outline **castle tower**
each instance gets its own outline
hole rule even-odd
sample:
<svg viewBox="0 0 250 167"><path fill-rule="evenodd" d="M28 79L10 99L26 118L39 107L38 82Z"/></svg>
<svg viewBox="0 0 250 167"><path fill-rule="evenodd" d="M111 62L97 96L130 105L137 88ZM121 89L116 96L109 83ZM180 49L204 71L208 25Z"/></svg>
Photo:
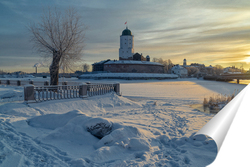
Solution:
<svg viewBox="0 0 250 167"><path fill-rule="evenodd" d="M128 28L127 26L125 30L124 29L121 36L120 37L120 41L119 56L119 60L131 60L133 59L134 49L134 37L131 32Z"/></svg>

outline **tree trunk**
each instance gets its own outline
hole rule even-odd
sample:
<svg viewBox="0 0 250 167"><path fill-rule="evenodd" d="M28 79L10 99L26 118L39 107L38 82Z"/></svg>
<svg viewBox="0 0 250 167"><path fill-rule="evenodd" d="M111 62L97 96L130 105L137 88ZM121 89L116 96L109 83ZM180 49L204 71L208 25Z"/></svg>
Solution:
<svg viewBox="0 0 250 167"><path fill-rule="evenodd" d="M55 50L53 52L53 58L52 63L50 67L50 85L58 85L59 75L59 64L61 56L59 52Z"/></svg>

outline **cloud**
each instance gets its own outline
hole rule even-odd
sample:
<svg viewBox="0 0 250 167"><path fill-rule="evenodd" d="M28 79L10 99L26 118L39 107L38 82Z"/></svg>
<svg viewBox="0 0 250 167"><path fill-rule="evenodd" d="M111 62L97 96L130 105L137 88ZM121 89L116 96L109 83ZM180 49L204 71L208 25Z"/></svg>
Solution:
<svg viewBox="0 0 250 167"><path fill-rule="evenodd" d="M108 1L104 0L93 1L83 0L63 1L59 0L45 1L35 1L27 0L23 1L15 0L11 1L3 0L0 3L0 16L1 20L0 31L0 42L1 46L0 59L4 57L5 67L11 61L13 57L22 60L29 57L35 57L35 59L30 59L31 63L22 62L24 67L37 63L37 59L41 59L37 53L32 49L32 45L29 41L29 33L26 27L30 23L39 21L40 17L44 9L48 6L52 7L55 6L60 9L66 8L70 6L77 8L83 19L84 24L88 27L86 31L85 50L83 59L87 62L92 63L107 59L118 59L119 39L122 31L125 27L124 23L127 21L128 25L134 36L135 51L153 57L161 57L165 59L170 59L175 63L182 63L183 58L188 58L188 61L200 61L200 63L231 63L240 61L245 59L246 53L250 51L249 46L249 41L250 25L249 21L250 17L250 1L246 0L241 1L223 0L213 0L209 1L197 0L181 1L183 0L170 1L160 0L156 2L147 0L135 0L122 1L112 0ZM8 62L8 57L11 57Z"/></svg>

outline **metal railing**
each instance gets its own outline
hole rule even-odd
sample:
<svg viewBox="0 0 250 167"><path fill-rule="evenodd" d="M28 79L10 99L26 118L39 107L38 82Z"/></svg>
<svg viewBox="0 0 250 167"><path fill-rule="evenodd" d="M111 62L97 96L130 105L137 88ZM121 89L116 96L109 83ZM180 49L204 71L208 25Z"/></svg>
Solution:
<svg viewBox="0 0 250 167"><path fill-rule="evenodd" d="M119 83L113 84L88 84L82 83L84 84L76 85L72 85L52 86L42 86L26 85L24 88L24 97L26 102L31 101L39 102L46 101L64 99L78 98L80 97L85 98L83 97L88 97L101 95L112 92L116 92L119 96L120 94L120 85Z"/></svg>

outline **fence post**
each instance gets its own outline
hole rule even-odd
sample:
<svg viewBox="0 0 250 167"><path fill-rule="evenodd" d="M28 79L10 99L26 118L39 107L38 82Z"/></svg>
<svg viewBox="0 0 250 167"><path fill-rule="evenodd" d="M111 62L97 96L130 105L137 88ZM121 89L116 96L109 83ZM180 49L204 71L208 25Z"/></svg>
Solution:
<svg viewBox="0 0 250 167"><path fill-rule="evenodd" d="M67 85L67 81L64 81L63 83L62 81L62 85Z"/></svg>
<svg viewBox="0 0 250 167"><path fill-rule="evenodd" d="M118 96L119 94L120 96L120 83L113 84L116 86L114 86L114 90Z"/></svg>
<svg viewBox="0 0 250 167"><path fill-rule="evenodd" d="M21 86L21 81L19 79L17 82L17 86Z"/></svg>
<svg viewBox="0 0 250 167"><path fill-rule="evenodd" d="M67 90L68 87L66 86L62 86L62 89ZM62 85L67 85L67 81L63 81L65 82L62 82Z"/></svg>
<svg viewBox="0 0 250 167"><path fill-rule="evenodd" d="M8 85L10 85L10 80L7 80L6 83Z"/></svg>
<svg viewBox="0 0 250 167"><path fill-rule="evenodd" d="M45 81L44 84L44 86L49 86L49 81Z"/></svg>
<svg viewBox="0 0 250 167"><path fill-rule="evenodd" d="M25 85L24 88L24 98L26 102L30 100L35 100L35 98L34 85L33 85L27 84L29 85Z"/></svg>
<svg viewBox="0 0 250 167"><path fill-rule="evenodd" d="M87 97L87 86L89 86L85 83L81 83L83 84L79 85L79 96L83 98L86 97Z"/></svg>

